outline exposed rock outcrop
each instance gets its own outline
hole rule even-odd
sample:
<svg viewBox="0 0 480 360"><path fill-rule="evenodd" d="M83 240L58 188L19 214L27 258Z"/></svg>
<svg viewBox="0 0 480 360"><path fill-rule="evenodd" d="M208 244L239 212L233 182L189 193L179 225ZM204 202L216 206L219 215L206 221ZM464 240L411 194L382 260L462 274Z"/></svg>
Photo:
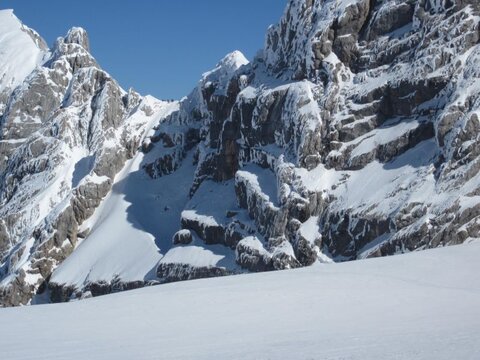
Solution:
<svg viewBox="0 0 480 360"><path fill-rule="evenodd" d="M317 261L342 261L459 243L480 237L478 230L479 214L477 210L480 181L478 173L478 86L478 66L480 62L479 5L475 2L400 1L319 1L291 0L279 24L269 29L264 50L249 64L224 71L212 81L207 78L218 72L225 60L203 78L192 94L180 104L180 110L167 119L164 126L201 129L197 144L197 170L191 191L193 198L206 180L229 186L246 218L238 215L207 225L212 212L204 209L189 220L182 218L182 226L197 234L207 244L225 244L226 229L234 223L248 229L235 240L236 262L248 271L261 271L309 265ZM182 146L180 141L170 146Z"/></svg>

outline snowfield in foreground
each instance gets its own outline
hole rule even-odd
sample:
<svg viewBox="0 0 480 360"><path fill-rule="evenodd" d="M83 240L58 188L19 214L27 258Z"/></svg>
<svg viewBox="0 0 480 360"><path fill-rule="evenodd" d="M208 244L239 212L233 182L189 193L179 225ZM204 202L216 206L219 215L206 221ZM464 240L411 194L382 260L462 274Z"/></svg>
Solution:
<svg viewBox="0 0 480 360"><path fill-rule="evenodd" d="M319 265L296 270L246 275L176 283L121 293L67 304L45 305L0 310L0 359L318 359L480 359L480 242L470 244L397 256L339 264Z"/></svg>

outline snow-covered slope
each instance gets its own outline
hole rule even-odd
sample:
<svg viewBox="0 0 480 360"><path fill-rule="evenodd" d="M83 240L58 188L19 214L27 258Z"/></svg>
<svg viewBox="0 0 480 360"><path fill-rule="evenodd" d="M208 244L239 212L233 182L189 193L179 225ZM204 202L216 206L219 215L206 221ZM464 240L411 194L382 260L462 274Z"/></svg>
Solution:
<svg viewBox="0 0 480 360"><path fill-rule="evenodd" d="M34 70L36 66L41 64L43 59L47 54L48 49L45 43L37 33L22 24L15 16L12 10L0 10L0 116L3 112L6 102L7 93L22 83L25 78Z"/></svg>
<svg viewBox="0 0 480 360"><path fill-rule="evenodd" d="M480 269L480 243L430 250L399 256L328 265L316 265L303 269L184 282L136 290L72 303L7 309L0 309L0 323L9 325L0 327L0 358L12 360L27 359L199 359L284 359L361 360L368 359L425 360L478 359L480 355L480 282L478 276Z"/></svg>

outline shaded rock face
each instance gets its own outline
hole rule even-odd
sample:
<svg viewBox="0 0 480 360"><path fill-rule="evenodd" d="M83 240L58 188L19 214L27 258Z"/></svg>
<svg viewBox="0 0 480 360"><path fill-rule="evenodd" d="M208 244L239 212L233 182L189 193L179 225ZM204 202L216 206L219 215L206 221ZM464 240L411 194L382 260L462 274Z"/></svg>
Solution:
<svg viewBox="0 0 480 360"><path fill-rule="evenodd" d="M157 269L157 275L161 283L168 283L172 282L207 278L223 276L230 275L230 272L224 268L212 266L195 266L187 264L169 263L161 263Z"/></svg>
<svg viewBox="0 0 480 360"><path fill-rule="evenodd" d="M131 290L143 287L149 285L142 281L128 282L121 281L120 279L115 279L111 282L91 282L85 289L79 290L72 286L66 286L53 283L50 283L48 287L49 294L51 301L56 303L61 302L67 302L73 300L79 300L91 297L100 296L117 292Z"/></svg>
<svg viewBox="0 0 480 360"><path fill-rule="evenodd" d="M188 230L181 230L176 233L175 234L173 238L173 244L176 245L182 244L185 245L190 244L193 240L192 233Z"/></svg>
<svg viewBox="0 0 480 360"><path fill-rule="evenodd" d="M196 216L181 217L181 226L199 237L206 245L221 244L235 250L236 263L249 272L308 266L317 261L342 261L460 243L478 238L480 187L478 139L480 93L478 88L480 56L480 9L477 1L330 1L290 0L279 24L269 29L264 50L251 63L224 70L225 58L214 70L203 77L198 86L180 105L180 109L165 120L158 133L175 130L169 139L184 139L189 129L200 129L194 147L197 170L189 195L194 199L206 180L228 186L240 209L213 223L209 219L216 216L207 209L196 210ZM185 141L173 141L169 146L177 149L176 164L180 164L186 152ZM228 229L236 229L235 236L227 242Z"/></svg>
<svg viewBox="0 0 480 360"><path fill-rule="evenodd" d="M44 289L52 272L74 249L78 240L79 226L90 217L112 187L114 177L138 147L145 123L130 124L129 119L137 113L144 113L146 106L140 96L132 91L126 92L105 72L100 68L89 52L88 37L84 29L74 28L63 38L59 38L49 56L17 87L6 98L6 105L0 121L0 305L9 306L29 303L34 294ZM32 31L32 41L38 44L45 44L38 35ZM99 291L91 290L94 295Z"/></svg>

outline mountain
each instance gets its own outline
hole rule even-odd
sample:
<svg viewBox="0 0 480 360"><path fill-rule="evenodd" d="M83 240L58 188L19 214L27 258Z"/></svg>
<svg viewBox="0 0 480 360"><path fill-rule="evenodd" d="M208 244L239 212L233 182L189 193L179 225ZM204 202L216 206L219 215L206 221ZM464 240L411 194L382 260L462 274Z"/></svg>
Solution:
<svg viewBox="0 0 480 360"><path fill-rule="evenodd" d="M0 323L9 325L0 327L0 355L9 360L32 359L93 359L199 359L286 359L362 360L366 359L427 360L478 359L478 330L480 326L480 284L478 280L480 243L429 250L392 257L325 265L317 264L302 269L174 283L64 304L10 308L0 310Z"/></svg>
<svg viewBox="0 0 480 360"><path fill-rule="evenodd" d="M79 242L79 225L92 215L95 209L111 189L115 175L135 153L145 131L169 105L150 97L143 98L133 91L124 91L112 77L101 69L89 52L88 36L82 28L72 28L65 37L59 38L52 49L47 48L44 41L33 31L22 25L9 9L0 11L1 51L8 55L1 57L0 68L3 73L0 91L2 98L0 129L0 208L1 304L6 305L25 304L44 285L55 267L69 256Z"/></svg>
<svg viewBox="0 0 480 360"><path fill-rule="evenodd" d="M249 272L288 269L311 265L376 257L474 241L480 238L480 121L480 7L477 1L376 0L290 0L280 22L268 30L264 47L250 63L239 51L229 54L201 78L194 90L180 101L168 103L122 90L89 53L86 31L75 27L49 51L38 35L21 24L9 11L1 13L13 24L1 29L29 44L21 49L36 56L28 65L4 63L0 69L19 65L13 84L0 87L5 103L1 121L0 232L2 305L11 305L71 300L160 283ZM17 43L1 42L0 46L15 54Z"/></svg>

